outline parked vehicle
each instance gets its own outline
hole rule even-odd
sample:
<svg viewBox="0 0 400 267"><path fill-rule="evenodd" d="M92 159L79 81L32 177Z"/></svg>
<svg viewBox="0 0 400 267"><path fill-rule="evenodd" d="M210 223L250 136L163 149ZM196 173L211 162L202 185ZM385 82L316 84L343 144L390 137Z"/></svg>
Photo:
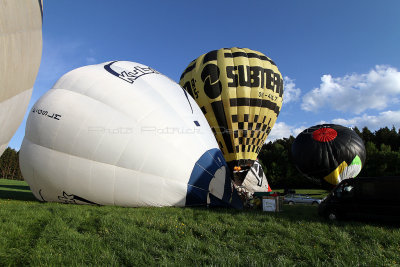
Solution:
<svg viewBox="0 0 400 267"><path fill-rule="evenodd" d="M322 199L313 198L307 195L301 194L288 194L284 196L284 203L291 205L298 204L307 204L316 205L320 204L321 200Z"/></svg>
<svg viewBox="0 0 400 267"><path fill-rule="evenodd" d="M347 179L338 184L327 197L323 199L318 209L318 214L331 220L350 218L372 219L375 220L400 219L400 176L398 177L380 177Z"/></svg>

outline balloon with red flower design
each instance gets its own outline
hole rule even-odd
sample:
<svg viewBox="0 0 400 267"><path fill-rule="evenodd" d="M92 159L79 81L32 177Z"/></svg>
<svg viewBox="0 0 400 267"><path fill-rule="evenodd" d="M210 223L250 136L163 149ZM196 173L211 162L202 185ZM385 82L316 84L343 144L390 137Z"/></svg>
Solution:
<svg viewBox="0 0 400 267"><path fill-rule="evenodd" d="M337 184L342 180L356 177L360 172L365 162L366 156L366 152L364 144L361 138L350 128L339 125L331 124L318 125L313 126L305 130L297 136L292 146L292 154L293 160L297 168L302 174L326 187L331 187Z"/></svg>

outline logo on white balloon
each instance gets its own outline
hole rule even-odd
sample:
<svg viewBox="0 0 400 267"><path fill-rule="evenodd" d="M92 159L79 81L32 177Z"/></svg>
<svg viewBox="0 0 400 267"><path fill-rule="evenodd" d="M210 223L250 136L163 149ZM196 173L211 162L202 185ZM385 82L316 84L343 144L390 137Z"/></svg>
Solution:
<svg viewBox="0 0 400 267"><path fill-rule="evenodd" d="M139 78L145 75L152 74L161 74L158 72L151 67L139 66L135 66L131 69L127 70L129 69L122 68L114 64L115 63L119 61L114 61L104 66L105 70L115 76L127 82L132 84Z"/></svg>

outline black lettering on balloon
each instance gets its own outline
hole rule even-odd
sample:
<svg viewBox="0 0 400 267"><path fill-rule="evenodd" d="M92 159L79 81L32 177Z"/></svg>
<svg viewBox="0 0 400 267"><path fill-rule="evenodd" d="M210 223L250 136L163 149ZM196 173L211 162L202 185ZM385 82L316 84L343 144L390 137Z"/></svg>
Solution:
<svg viewBox="0 0 400 267"><path fill-rule="evenodd" d="M280 86L281 88L280 84L281 78L280 80L280 75L276 73L274 73L274 78L275 92L280 94Z"/></svg>
<svg viewBox="0 0 400 267"><path fill-rule="evenodd" d="M222 89L222 84L219 79L220 71L217 65L213 64L207 64L203 69L201 74L201 78L204 84L204 91L207 96L211 99L214 99L221 95Z"/></svg>
<svg viewBox="0 0 400 267"><path fill-rule="evenodd" d="M32 113L36 113L36 114L44 116L52 119L59 120L62 116L62 115L54 113L50 113L50 112L46 110L38 109L34 107L33 109L32 107Z"/></svg>
<svg viewBox="0 0 400 267"><path fill-rule="evenodd" d="M260 87L264 89L266 87L265 84L265 69L261 68L260 69L261 85Z"/></svg>
<svg viewBox="0 0 400 267"><path fill-rule="evenodd" d="M234 73L235 67L233 66L227 66L226 69L227 74L227 78L233 80L229 82L228 83L228 87L237 87L238 81L238 75Z"/></svg>
<svg viewBox="0 0 400 267"><path fill-rule="evenodd" d="M280 74L276 73L272 70L267 68L265 69L259 66L253 66L240 65L236 66L226 66L226 74L228 81L227 87L245 86L254 88L259 87L265 89L269 89L280 94L281 97L283 93L283 81Z"/></svg>
<svg viewBox="0 0 400 267"><path fill-rule="evenodd" d="M274 72L270 69L265 69L266 77L266 88L269 89L273 90L274 88Z"/></svg>
<svg viewBox="0 0 400 267"><path fill-rule="evenodd" d="M239 65L238 67L239 79L239 85L242 86L250 87L250 66ZM246 66L246 74L244 70L244 69Z"/></svg>
<svg viewBox="0 0 400 267"><path fill-rule="evenodd" d="M197 99L199 95L199 92L197 91L195 82L197 82L193 79L191 79L191 82L193 94L195 97Z"/></svg>
<svg viewBox="0 0 400 267"><path fill-rule="evenodd" d="M191 81L187 81L183 86L184 89L190 94L192 98L197 99L199 95L198 96L198 91L196 89L195 85L195 81L193 78Z"/></svg>
<svg viewBox="0 0 400 267"><path fill-rule="evenodd" d="M251 87L259 87L260 83L260 80L259 75L262 68L257 66L254 66L250 67L250 81Z"/></svg>
<svg viewBox="0 0 400 267"><path fill-rule="evenodd" d="M63 195L58 197L59 200L64 202L65 203L74 204L78 204L83 202L84 203L89 204L101 206L98 204L93 202L78 196L73 194L68 194L64 191L63 190Z"/></svg>

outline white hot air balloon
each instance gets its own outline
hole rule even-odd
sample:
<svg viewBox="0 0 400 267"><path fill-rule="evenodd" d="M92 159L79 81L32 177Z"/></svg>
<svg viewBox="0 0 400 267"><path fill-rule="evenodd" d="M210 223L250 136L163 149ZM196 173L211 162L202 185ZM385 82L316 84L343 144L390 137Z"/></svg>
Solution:
<svg viewBox="0 0 400 267"><path fill-rule="evenodd" d="M40 0L1 0L0 3L0 155L4 152L10 140L21 123L29 103L33 87L40 64L42 49L42 5Z"/></svg>
<svg viewBox="0 0 400 267"><path fill-rule="evenodd" d="M114 61L101 64L82 67L65 74L33 107L28 118L25 135L20 152L20 163L22 174L36 197L44 201L67 202L82 204L116 205L133 207L144 206L176 206L219 205L240 207L241 203L236 192L232 190L230 176L223 156L203 114L195 102L179 85L150 67L138 63L123 61Z"/></svg>

